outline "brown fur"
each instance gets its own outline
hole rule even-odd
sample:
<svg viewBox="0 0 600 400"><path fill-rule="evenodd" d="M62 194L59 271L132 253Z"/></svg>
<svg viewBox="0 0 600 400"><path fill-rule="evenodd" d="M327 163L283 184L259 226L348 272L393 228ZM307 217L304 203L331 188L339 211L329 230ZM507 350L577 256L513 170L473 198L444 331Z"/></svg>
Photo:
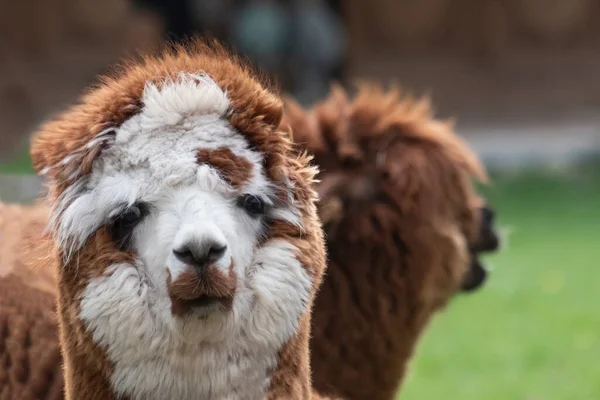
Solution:
<svg viewBox="0 0 600 400"><path fill-rule="evenodd" d="M61 257L53 246L50 240L42 244L53 257L48 259L51 264L44 268L54 268L58 276L58 294L57 298L58 308L60 340L65 366L65 383L66 399L115 399L106 377L110 376L112 368L103 350L94 343L78 316L80 312L79 298L91 279L102 275L107 267L116 263L133 262L133 255L123 252L118 252L115 245L106 229L100 229L88 242L82 249L73 263L60 265L56 263Z"/></svg>
<svg viewBox="0 0 600 400"><path fill-rule="evenodd" d="M34 245L42 238L43 232L48 216L48 209L44 203L34 206L26 206L0 203L0 278L11 275L18 276L31 287L50 293L55 293L54 278L49 270L32 271L27 260L32 257L45 256L33 250Z"/></svg>
<svg viewBox="0 0 600 400"><path fill-rule="evenodd" d="M214 168L219 172L221 177L233 187L237 189L252 178L252 170L253 164L248 160L243 157L235 155L230 149L226 148L213 149L215 150L202 149L198 151L197 160L198 164L207 164Z"/></svg>
<svg viewBox="0 0 600 400"><path fill-rule="evenodd" d="M319 391L354 399L393 399L398 389L417 341L434 312L440 309L458 291L470 261L469 244L478 240L480 200L471 183L473 176L485 181L485 172L476 157L453 132L451 124L435 121L427 100L416 101L409 97L401 97L397 90L385 92L375 86L363 85L352 100L340 87L335 87L329 98L307 113L292 101L288 101L283 126L290 124L296 141L313 153L321 169L319 191L321 196L320 213L325 224L329 254L328 272L315 303L311 349L314 387Z"/></svg>
<svg viewBox="0 0 600 400"><path fill-rule="evenodd" d="M56 329L57 322L54 311L54 302L51 295L37 288L33 288L16 275L10 275L0 278L0 400L35 400L39 399L58 400L64 398L60 366L61 358Z"/></svg>
<svg viewBox="0 0 600 400"><path fill-rule="evenodd" d="M194 301L204 297L211 297L218 298L221 306L227 309L231 308L236 287L237 276L234 274L232 262L227 277L214 269L208 269L202 273L206 276L202 277L199 272L191 269L182 273L178 279L173 281L168 270L167 285L172 304L173 314L181 316L192 310Z"/></svg>
<svg viewBox="0 0 600 400"><path fill-rule="evenodd" d="M289 229L281 229L275 224L269 227L268 238L283 238L299 248L298 259L314 279L313 296L325 267L324 241L315 205L316 193L311 189L316 170L308 165L310 158L295 153L287 133L277 130L282 114L282 103L278 97L262 86L250 69L219 46L195 42L186 48L178 47L158 57L151 57L126 65L115 75L83 97L80 103L54 120L44 125L33 140L31 153L36 170L45 172L52 180L48 198L53 204L74 180L89 173L95 158L101 153L103 144L87 147L89 142L107 128L116 127L140 110L142 90L148 81L159 85L167 79L175 78L180 72L198 73L205 72L223 89L227 91L230 102L229 122L240 132L244 134L252 147L265 155L264 166L271 183L277 188L282 202L295 201L301 206L303 231L290 233ZM94 343L78 317L80 295L92 277L104 274L107 267L120 261L132 261L133 254L118 251L104 228L100 228L71 259L66 259L64 250L50 242L49 249L51 267L58 273L58 304L61 339L65 361L66 399L114 399L108 380L112 369L103 350ZM309 310L302 319L297 335L281 348L277 367L273 373L268 394L268 399L308 399L311 393L309 359L308 355L310 316Z"/></svg>

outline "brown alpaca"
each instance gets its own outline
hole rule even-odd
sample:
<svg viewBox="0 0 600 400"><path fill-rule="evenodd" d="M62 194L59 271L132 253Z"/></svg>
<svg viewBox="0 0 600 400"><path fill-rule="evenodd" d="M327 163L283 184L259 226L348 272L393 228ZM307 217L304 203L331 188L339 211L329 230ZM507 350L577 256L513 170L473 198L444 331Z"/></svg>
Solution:
<svg viewBox="0 0 600 400"><path fill-rule="evenodd" d="M49 208L44 204L37 204L32 206L0 203L0 279L10 276L14 276L27 283L29 287L41 290L52 295L56 292L54 278L49 270L33 271L29 268L34 257L44 257L31 248L43 238L43 232L48 220Z"/></svg>
<svg viewBox="0 0 600 400"><path fill-rule="evenodd" d="M335 87L329 98L306 113L292 101L288 102L283 125L290 124L296 142L313 154L320 169L320 213L326 234L328 251L328 269L315 303L311 349L314 388L323 393L340 395L350 399L393 399L399 388L415 346L432 315L461 290L473 290L484 282L485 271L477 260L477 252L496 249L498 240L492 226L492 213L474 191L472 177L486 180L486 175L477 158L453 132L452 125L433 120L429 103L401 97L396 90L385 92L373 85L360 86L355 97L351 100L341 88Z"/></svg>
<svg viewBox="0 0 600 400"><path fill-rule="evenodd" d="M61 357L59 346L53 294L55 290L54 278L46 271L31 271L26 264L29 254L23 254L32 241L40 239L47 219L47 206L27 206L0 204L0 400L36 400L41 398L49 400L59 400L64 398L62 373L60 369Z"/></svg>
<svg viewBox="0 0 600 400"><path fill-rule="evenodd" d="M36 169L50 179L49 193L51 234L37 253L50 255L39 262L57 273L59 335L65 363L66 399L154 399L239 398L306 399L312 397L309 362L309 334L312 302L325 268L325 249L312 186L316 169L308 165L310 158L296 153L287 133L277 129L283 111L278 97L263 86L247 66L219 47L195 42L128 65L84 96L78 105L43 126L33 140L31 152Z"/></svg>

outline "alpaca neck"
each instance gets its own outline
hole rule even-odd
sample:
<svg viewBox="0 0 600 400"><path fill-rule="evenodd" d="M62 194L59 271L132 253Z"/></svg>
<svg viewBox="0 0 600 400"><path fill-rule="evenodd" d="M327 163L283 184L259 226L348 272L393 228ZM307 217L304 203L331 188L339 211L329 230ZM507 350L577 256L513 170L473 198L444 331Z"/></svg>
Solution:
<svg viewBox="0 0 600 400"><path fill-rule="evenodd" d="M311 347L311 364L313 371L313 384L316 389L324 393L338 394L350 399L369 398L381 400L394 398L403 379L415 347L435 309L419 300L418 285L407 276L408 266L384 246L366 249L342 243L329 244L331 251L328 271L315 302L313 331ZM345 249L343 254L336 254L336 248Z"/></svg>

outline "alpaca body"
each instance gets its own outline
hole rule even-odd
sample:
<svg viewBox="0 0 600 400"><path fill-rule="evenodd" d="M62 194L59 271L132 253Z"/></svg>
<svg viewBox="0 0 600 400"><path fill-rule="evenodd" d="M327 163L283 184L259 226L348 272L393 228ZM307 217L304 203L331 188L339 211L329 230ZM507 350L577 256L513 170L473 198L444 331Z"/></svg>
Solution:
<svg viewBox="0 0 600 400"><path fill-rule="evenodd" d="M56 291L55 279L49 270L32 270L31 266L34 259L47 256L36 251L34 245L43 238L45 227L48 221L49 209L46 204L22 205L0 203L0 279L11 276L16 276L29 287L37 289L53 295Z"/></svg>
<svg viewBox="0 0 600 400"><path fill-rule="evenodd" d="M46 205L27 206L0 204L0 400L60 400L64 398L61 364L61 353L59 347L55 300L53 296L56 290L54 278L48 270L31 270L28 266L30 259L42 255L27 251L31 244L43 236L43 228L47 222L48 210Z"/></svg>
<svg viewBox="0 0 600 400"><path fill-rule="evenodd" d="M312 153L321 170L318 189L321 199L319 211L324 224L329 254L327 273L315 302L311 343L311 361L314 387L323 393L340 395L349 399L393 400L400 387L417 343L432 316L463 288L474 289L483 283L485 272L477 260L478 251L493 250L498 245L489 211L474 189L473 179L485 180L485 172L478 159L453 131L451 124L435 120L427 100L417 101L394 90L385 92L374 85L363 85L352 99L341 88L335 87L327 99L306 112L289 100L285 116L294 133L294 139Z"/></svg>
<svg viewBox="0 0 600 400"><path fill-rule="evenodd" d="M58 343L57 323L53 297L38 288L31 287L20 278L14 275L0 277L0 367L0 400L35 400L39 399L54 400L64 400L60 349Z"/></svg>

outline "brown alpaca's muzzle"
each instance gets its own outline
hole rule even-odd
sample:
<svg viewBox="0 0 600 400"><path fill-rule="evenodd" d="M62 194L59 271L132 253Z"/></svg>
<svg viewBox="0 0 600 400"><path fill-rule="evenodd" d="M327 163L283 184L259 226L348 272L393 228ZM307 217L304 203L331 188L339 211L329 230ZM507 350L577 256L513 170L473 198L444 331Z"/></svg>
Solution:
<svg viewBox="0 0 600 400"><path fill-rule="evenodd" d="M500 244L500 240L494 226L495 213L489 206L485 206L480 209L481 215L481 225L478 240L472 245L470 250L471 254L471 262L462 284L462 292L471 292L481 287L485 282L489 273L479 259L479 255L498 251Z"/></svg>

